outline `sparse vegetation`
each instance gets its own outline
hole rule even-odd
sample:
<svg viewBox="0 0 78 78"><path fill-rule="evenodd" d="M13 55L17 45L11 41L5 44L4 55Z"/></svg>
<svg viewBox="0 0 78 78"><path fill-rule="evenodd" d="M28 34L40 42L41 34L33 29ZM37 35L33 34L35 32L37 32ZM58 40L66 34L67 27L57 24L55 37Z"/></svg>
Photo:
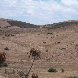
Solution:
<svg viewBox="0 0 78 78"><path fill-rule="evenodd" d="M33 73L32 76L32 78L38 78L38 75Z"/></svg>
<svg viewBox="0 0 78 78"><path fill-rule="evenodd" d="M52 29L50 28L54 29L61 28L59 29L63 28L63 29L67 26L73 26L78 25L78 22L77 21L71 22L73 21L69 22L61 22L52 24L48 24L43 26L45 28L47 28L50 29L48 28Z"/></svg>
<svg viewBox="0 0 78 78"><path fill-rule="evenodd" d="M8 67L8 64L6 63L2 63L1 62L0 67Z"/></svg>
<svg viewBox="0 0 78 78"><path fill-rule="evenodd" d="M13 34L11 34L11 36L16 36Z"/></svg>
<svg viewBox="0 0 78 78"><path fill-rule="evenodd" d="M28 23L20 21L13 21L15 20L8 21L10 20L6 21L12 26L17 26L21 28L39 28L39 26Z"/></svg>
<svg viewBox="0 0 78 78"><path fill-rule="evenodd" d="M0 53L0 65L2 65L5 61L6 59L6 55L5 57L6 53L5 52L1 52L3 53Z"/></svg>
<svg viewBox="0 0 78 78"><path fill-rule="evenodd" d="M48 52L48 49L46 49L46 52Z"/></svg>
<svg viewBox="0 0 78 78"><path fill-rule="evenodd" d="M46 44L45 40L43 43Z"/></svg>
<svg viewBox="0 0 78 78"><path fill-rule="evenodd" d="M22 71L18 71L18 75L21 77L25 77L25 73Z"/></svg>
<svg viewBox="0 0 78 78"><path fill-rule="evenodd" d="M57 42L57 44L61 43L62 42Z"/></svg>
<svg viewBox="0 0 78 78"><path fill-rule="evenodd" d="M2 53L0 53L0 67L7 67L8 65L9 64L5 63L6 59L6 55L5 57L6 53L4 52Z"/></svg>
<svg viewBox="0 0 78 78"><path fill-rule="evenodd" d="M34 24L33 26L25 23L25 22L15 21L11 20L13 21L10 21L11 26L8 25L3 28L3 27L5 24L1 26L0 31L0 53L4 51L5 53L6 51L6 56L0 56L1 60L0 58L0 75L2 75L8 78L52 78L50 77L57 78L78 78L78 76L72 76L78 74L78 69L75 68L78 68L78 33L74 31L77 30L78 30L78 26L74 26L74 27L70 25L72 27L66 27L67 24L67 26L72 23L66 24L65 22L62 27L62 23L57 24L53 24L53 25L58 27L54 27L55 29L52 28L52 24L50 28L41 28L37 30L37 28L33 28ZM50 73L51 72L53 73Z"/></svg>
<svg viewBox="0 0 78 78"><path fill-rule="evenodd" d="M61 72L64 73L64 69L61 69Z"/></svg>
<svg viewBox="0 0 78 78"><path fill-rule="evenodd" d="M46 33L52 35L54 34L51 32Z"/></svg>
<svg viewBox="0 0 78 78"><path fill-rule="evenodd" d="M51 67L51 68L48 69L48 72L57 72L57 70L56 69Z"/></svg>
<svg viewBox="0 0 78 78"><path fill-rule="evenodd" d="M8 37L11 35L6 33L5 36Z"/></svg>
<svg viewBox="0 0 78 78"><path fill-rule="evenodd" d="M61 48L61 50L66 50L66 48Z"/></svg>
<svg viewBox="0 0 78 78"><path fill-rule="evenodd" d="M9 48L7 47L5 47L4 50L9 50Z"/></svg>
<svg viewBox="0 0 78 78"><path fill-rule="evenodd" d="M60 44L62 42L59 41L57 42L54 43L56 44Z"/></svg>
<svg viewBox="0 0 78 78"><path fill-rule="evenodd" d="M75 45L78 47L78 44Z"/></svg>
<svg viewBox="0 0 78 78"><path fill-rule="evenodd" d="M41 51L34 48L33 47L30 51L30 53L29 58L30 56L35 60L40 58L40 55Z"/></svg>

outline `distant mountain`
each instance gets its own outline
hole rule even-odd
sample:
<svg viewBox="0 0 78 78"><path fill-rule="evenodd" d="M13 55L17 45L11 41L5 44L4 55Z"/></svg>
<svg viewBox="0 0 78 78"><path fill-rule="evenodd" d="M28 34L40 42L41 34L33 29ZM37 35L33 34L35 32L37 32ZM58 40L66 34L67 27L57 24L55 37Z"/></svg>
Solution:
<svg viewBox="0 0 78 78"><path fill-rule="evenodd" d="M78 21L76 20L70 20L68 21L67 21L56 23L44 25L43 28L58 28L63 27L74 26L78 26Z"/></svg>
<svg viewBox="0 0 78 78"><path fill-rule="evenodd" d="M20 21L8 19L1 18L0 21L0 28L4 28L13 27L26 28L35 28L39 27L39 26L28 23Z"/></svg>

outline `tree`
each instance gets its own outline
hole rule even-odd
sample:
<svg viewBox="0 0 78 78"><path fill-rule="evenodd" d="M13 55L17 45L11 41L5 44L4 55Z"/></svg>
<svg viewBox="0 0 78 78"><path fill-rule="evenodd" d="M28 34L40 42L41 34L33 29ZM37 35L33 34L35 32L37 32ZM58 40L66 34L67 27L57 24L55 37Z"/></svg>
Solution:
<svg viewBox="0 0 78 78"><path fill-rule="evenodd" d="M35 60L36 60L40 59L40 55L41 51L34 48L33 47L30 51L29 59L31 56L33 60L33 61L31 66L25 78L29 78L28 77L34 64Z"/></svg>

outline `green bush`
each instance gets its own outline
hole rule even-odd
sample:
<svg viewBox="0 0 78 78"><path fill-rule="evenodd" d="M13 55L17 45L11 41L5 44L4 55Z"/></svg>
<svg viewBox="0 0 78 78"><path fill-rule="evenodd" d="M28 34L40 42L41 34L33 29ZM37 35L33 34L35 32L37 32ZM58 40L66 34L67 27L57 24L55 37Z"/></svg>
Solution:
<svg viewBox="0 0 78 78"><path fill-rule="evenodd" d="M57 72L57 70L53 68L49 68L48 71L49 72Z"/></svg>

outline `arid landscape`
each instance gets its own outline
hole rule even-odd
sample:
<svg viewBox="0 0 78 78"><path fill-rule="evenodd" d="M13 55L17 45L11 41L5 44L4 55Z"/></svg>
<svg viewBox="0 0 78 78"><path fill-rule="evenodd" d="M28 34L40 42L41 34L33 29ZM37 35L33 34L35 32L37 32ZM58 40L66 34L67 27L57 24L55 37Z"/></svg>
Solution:
<svg viewBox="0 0 78 78"><path fill-rule="evenodd" d="M50 25L38 26L23 22L11 20L5 19L0 19L0 53L5 52L6 59L4 63L8 64L6 65L0 66L0 78L78 78L78 21L70 21L59 23L52 24ZM35 49L37 55L34 55L33 57L32 52L30 55L30 53L33 48ZM57 71L48 71L51 69L55 69ZM38 76L32 77L32 75L33 73ZM28 73L28 76L25 75ZM39 54L37 53L38 51L39 53Z"/></svg>

